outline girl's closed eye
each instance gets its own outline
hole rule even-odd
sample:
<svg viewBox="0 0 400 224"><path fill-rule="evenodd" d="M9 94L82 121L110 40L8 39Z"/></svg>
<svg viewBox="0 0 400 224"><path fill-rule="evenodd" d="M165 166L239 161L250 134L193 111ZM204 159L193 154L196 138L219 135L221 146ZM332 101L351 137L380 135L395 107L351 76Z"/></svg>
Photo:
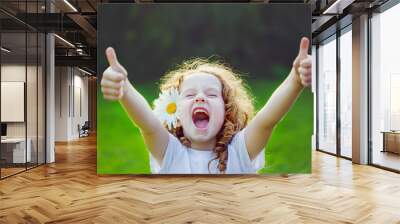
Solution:
<svg viewBox="0 0 400 224"><path fill-rule="evenodd" d="M212 90L207 92L206 93L207 97L211 98L215 98L219 96L217 92L219 91L216 91Z"/></svg>
<svg viewBox="0 0 400 224"><path fill-rule="evenodd" d="M195 94L187 94L185 97L190 99L193 98L194 98Z"/></svg>
<svg viewBox="0 0 400 224"><path fill-rule="evenodd" d="M194 97L195 95L195 93L193 92L186 92L183 94L185 98L189 98L189 99Z"/></svg>

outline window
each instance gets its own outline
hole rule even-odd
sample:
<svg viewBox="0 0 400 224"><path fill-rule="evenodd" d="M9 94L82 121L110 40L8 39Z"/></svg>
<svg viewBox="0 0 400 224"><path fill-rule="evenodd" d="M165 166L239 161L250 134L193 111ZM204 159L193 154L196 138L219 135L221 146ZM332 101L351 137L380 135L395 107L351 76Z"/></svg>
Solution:
<svg viewBox="0 0 400 224"><path fill-rule="evenodd" d="M340 151L340 155L348 158L352 158L352 36L351 25L348 28L344 30L340 37L339 41L340 45L340 89Z"/></svg>
<svg viewBox="0 0 400 224"><path fill-rule="evenodd" d="M318 49L318 149L324 151L336 154L336 73L336 36L333 36L325 42L321 44Z"/></svg>
<svg viewBox="0 0 400 224"><path fill-rule="evenodd" d="M400 33L398 29L398 23L400 20L400 3L379 14L374 14L371 20L371 92L370 104L371 136L372 145L371 162L376 165L386 167L391 169L400 170L400 100L400 71L398 55L400 51Z"/></svg>

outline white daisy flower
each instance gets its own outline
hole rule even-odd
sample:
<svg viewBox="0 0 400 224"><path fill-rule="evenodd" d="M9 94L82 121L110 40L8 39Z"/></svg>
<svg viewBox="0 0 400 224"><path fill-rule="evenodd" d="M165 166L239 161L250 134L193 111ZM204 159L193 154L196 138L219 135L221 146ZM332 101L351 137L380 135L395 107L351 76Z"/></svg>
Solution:
<svg viewBox="0 0 400 224"><path fill-rule="evenodd" d="M171 89L164 91L160 92L159 98L154 101L154 110L153 110L155 114L161 122L167 126L169 130L176 127L179 117L179 98L180 98L178 90L175 88L171 88Z"/></svg>

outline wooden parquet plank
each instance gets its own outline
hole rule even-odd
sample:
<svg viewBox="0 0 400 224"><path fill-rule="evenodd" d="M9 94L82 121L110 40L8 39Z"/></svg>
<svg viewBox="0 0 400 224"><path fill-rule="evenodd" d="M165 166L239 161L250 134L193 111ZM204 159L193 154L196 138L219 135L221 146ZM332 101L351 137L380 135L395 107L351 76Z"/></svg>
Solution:
<svg viewBox="0 0 400 224"><path fill-rule="evenodd" d="M313 173L309 175L290 175L286 177L277 175L263 176L227 176L221 177L199 176L160 176L96 175L96 143L95 136L68 143L56 144L56 163L39 167L1 181L0 182L0 223L173 223L375 223L400 223L400 175L368 166L356 165L348 161L318 152L313 152Z"/></svg>

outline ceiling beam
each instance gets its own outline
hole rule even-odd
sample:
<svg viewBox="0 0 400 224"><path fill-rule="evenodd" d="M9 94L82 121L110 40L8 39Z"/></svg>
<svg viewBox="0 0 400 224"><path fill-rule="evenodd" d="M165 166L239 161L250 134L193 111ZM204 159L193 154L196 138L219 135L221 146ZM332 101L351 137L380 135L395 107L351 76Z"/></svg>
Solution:
<svg viewBox="0 0 400 224"><path fill-rule="evenodd" d="M55 56L55 65L58 66L70 66L72 67L77 66L82 67L86 67L92 70L92 71L96 71L97 62L96 58L94 58L90 56Z"/></svg>
<svg viewBox="0 0 400 224"><path fill-rule="evenodd" d="M345 9L354 2L356 1L354 0L336 0L331 4L326 7L326 9L324 9L322 14L342 14L344 10Z"/></svg>
<svg viewBox="0 0 400 224"><path fill-rule="evenodd" d="M72 5L73 1L68 1L67 0L68 4L64 1L58 0L59 1L54 1L54 4L56 8L60 9L66 16L77 24L88 36L87 40L86 40L90 46L96 46L96 28L91 25L88 21L81 13L80 8L75 5ZM72 7L76 8L76 12Z"/></svg>

